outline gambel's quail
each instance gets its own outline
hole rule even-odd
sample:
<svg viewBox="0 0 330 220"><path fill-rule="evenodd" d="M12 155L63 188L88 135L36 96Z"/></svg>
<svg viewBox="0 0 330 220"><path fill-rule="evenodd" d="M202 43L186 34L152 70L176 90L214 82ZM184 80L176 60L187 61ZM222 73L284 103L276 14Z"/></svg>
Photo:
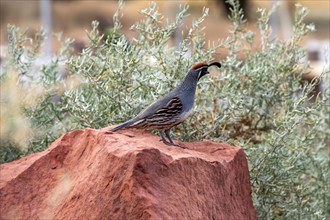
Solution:
<svg viewBox="0 0 330 220"><path fill-rule="evenodd" d="M214 65L220 68L222 64L215 62L209 64L202 62L193 65L186 76L177 87L153 103L141 112L135 117L113 128L106 133L110 133L125 128L133 128L150 129L159 130L162 140L166 145L170 145L185 148L181 146L174 144L170 136L170 129L184 121L189 115L193 107L197 82L203 76L209 73L208 68ZM164 132L168 140L168 142L164 136Z"/></svg>

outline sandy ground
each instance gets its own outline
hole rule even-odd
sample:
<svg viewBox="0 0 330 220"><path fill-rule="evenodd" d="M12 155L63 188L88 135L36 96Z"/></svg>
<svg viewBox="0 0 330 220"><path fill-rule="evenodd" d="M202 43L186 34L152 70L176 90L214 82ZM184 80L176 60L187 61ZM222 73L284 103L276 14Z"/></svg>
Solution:
<svg viewBox="0 0 330 220"><path fill-rule="evenodd" d="M84 37L85 30L90 28L91 21L95 19L102 20L112 21L112 17L117 8L117 1L99 1L101 0L77 1L63 0L52 2L53 32L63 32L64 36L80 39ZM206 35L208 39L213 40L225 37L230 24L227 19L222 8L218 5L216 1L156 1L160 11L166 17L173 19L178 9L179 5L188 2L191 16L185 21L188 26L191 19L200 15L204 6L210 8L209 17L205 23L206 29ZM41 25L39 17L39 1L33 0L0 0L0 10L1 38L4 43L6 40L6 27L8 23L17 25L23 29L28 27L32 30L38 29ZM329 14L330 2L322 0L320 1L311 1L300 1L301 4L309 8L310 12L306 20L307 22L312 21L318 25L318 32L311 37L325 40L329 38ZM123 11L123 16L122 20L123 26L123 32L130 37L134 34L128 29L132 24L143 17L137 12L146 7L150 1L135 1L126 1ZM269 7L269 1L249 1L250 26L254 26L256 15L255 11L260 7ZM288 7L288 11L294 11L294 6L291 2Z"/></svg>
<svg viewBox="0 0 330 220"><path fill-rule="evenodd" d="M85 0L84 1L62 0L62 1L52 1L52 28L54 32L62 32L64 38L72 38L81 41L87 41L86 30L91 30L91 21L98 20L105 24L111 25L113 16L118 6L117 1ZM190 16L185 19L185 23L180 31L187 32L191 24L192 19L199 17L204 6L209 8L209 16L204 23L207 45L211 45L215 41L219 39L225 39L232 24L226 17L225 11L218 5L216 1L201 1L191 0L189 1L156 1L160 11L169 21L173 20L180 4L188 3L190 6L189 10ZM29 33L32 33L41 26L39 6L40 2L36 0L1 0L0 3L0 38L2 46L7 44L7 24L15 24L23 30L29 27ZM317 31L306 38L305 45L313 50L318 50L328 44L330 38L329 27L330 14L329 16L330 1L321 0L317 1L309 0L311 1L301 0L300 3L309 8L310 12L306 20L307 23L312 22L316 24ZM121 15L123 16L121 20L123 25L122 32L130 39L134 37L135 33L130 30L131 25L143 18L138 11L148 6L149 1L145 1L133 0L135 1L126 1ZM257 31L256 24L257 8L262 7L270 8L270 1L249 1L248 10L249 17L247 25L253 31ZM289 22L284 20L277 22L280 26L279 30L285 30L285 26L291 27ZM288 3L289 16L293 17L294 3ZM220 57L226 57L226 52L221 50L217 53ZM280 19L284 13L282 8L276 16ZM54 39L53 46L55 49L59 47L59 43ZM285 32L278 31L277 35L286 36ZM256 48L258 48L258 39L256 42ZM285 1L278 1L282 4Z"/></svg>

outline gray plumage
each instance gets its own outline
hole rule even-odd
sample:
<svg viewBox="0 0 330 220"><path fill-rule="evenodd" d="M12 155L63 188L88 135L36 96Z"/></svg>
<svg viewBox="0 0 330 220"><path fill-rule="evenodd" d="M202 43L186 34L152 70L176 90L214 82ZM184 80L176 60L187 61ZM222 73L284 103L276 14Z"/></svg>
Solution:
<svg viewBox="0 0 330 220"><path fill-rule="evenodd" d="M205 63L199 63L195 65L191 68L186 76L177 87L170 92L153 103L141 112L135 117L125 122L110 130L112 132L125 128L139 128L159 130L162 140L165 144L174 146L183 147L173 143L169 133L170 129L184 121L189 115L193 107L195 96L196 89L198 80L203 76L209 73L208 68L213 65L214 65L220 68L221 66L219 62L215 62L208 65ZM164 136L164 132L169 141L168 143Z"/></svg>

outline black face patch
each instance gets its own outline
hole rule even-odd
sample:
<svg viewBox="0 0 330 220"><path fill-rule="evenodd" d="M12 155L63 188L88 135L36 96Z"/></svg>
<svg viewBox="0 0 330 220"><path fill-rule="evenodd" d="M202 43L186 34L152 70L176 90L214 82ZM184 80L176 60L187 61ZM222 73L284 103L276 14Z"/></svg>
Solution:
<svg viewBox="0 0 330 220"><path fill-rule="evenodd" d="M201 67L199 72L198 73L198 80L203 76L209 73L208 71L208 67Z"/></svg>

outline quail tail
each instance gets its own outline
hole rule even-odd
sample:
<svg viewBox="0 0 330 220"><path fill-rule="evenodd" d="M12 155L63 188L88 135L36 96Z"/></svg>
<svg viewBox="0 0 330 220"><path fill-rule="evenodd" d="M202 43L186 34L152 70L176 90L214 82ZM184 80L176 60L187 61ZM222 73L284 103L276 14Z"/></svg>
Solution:
<svg viewBox="0 0 330 220"><path fill-rule="evenodd" d="M132 119L130 120L129 120L115 127L110 130L112 132L125 128L126 128L132 125L137 121L133 119Z"/></svg>

